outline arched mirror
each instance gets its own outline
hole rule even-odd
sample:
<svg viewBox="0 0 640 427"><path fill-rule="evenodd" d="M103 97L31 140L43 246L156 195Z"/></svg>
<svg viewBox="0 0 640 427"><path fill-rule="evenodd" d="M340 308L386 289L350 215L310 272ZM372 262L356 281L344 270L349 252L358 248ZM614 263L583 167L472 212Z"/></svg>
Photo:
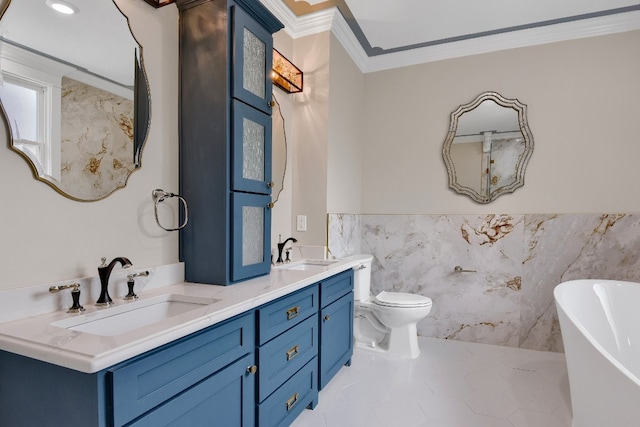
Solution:
<svg viewBox="0 0 640 427"><path fill-rule="evenodd" d="M149 125L150 100L141 47L132 34L127 18L112 0L14 0L7 3L0 20L0 68L1 72L0 99L10 132L11 148L21 154L31 166L37 179L47 183L60 193L74 200L91 201L103 199L125 185L131 173L141 166L141 156ZM60 13L55 7L59 3L70 13Z"/></svg>
<svg viewBox="0 0 640 427"><path fill-rule="evenodd" d="M274 105L272 109L272 177L274 184L272 191L272 204L278 201L280 194L283 189L287 163L287 142L286 138L284 117L281 110L281 107L274 93L273 96Z"/></svg>
<svg viewBox="0 0 640 427"><path fill-rule="evenodd" d="M527 122L526 105L521 103L516 99L508 99L495 92L485 92L469 103L461 106L451 114L451 122L448 134L443 147L443 156L448 174L450 188L458 193L467 195L479 203L489 203L501 195L513 192L524 184L524 176L527 163L533 151L533 138Z"/></svg>

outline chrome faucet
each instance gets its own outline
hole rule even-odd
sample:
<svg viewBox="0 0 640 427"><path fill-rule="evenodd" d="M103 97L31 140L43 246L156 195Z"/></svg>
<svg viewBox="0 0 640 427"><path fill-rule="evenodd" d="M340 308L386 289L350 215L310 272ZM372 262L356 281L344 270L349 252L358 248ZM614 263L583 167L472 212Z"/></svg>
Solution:
<svg viewBox="0 0 640 427"><path fill-rule="evenodd" d="M102 264L98 268L98 272L100 280L101 288L101 292L99 297L95 305L102 306L110 306L113 302L108 292L108 286L110 275L113 269L117 263L121 264L123 268L129 268L132 264L127 258L121 257L114 258L107 266L106 262L106 258L104 256L102 259Z"/></svg>
<svg viewBox="0 0 640 427"><path fill-rule="evenodd" d="M277 244L278 252L278 257L276 263L277 264L283 263L282 254L285 246L288 241L292 241L293 243L297 243L297 239L293 237L289 237L283 242ZM281 240L281 235L280 238Z"/></svg>

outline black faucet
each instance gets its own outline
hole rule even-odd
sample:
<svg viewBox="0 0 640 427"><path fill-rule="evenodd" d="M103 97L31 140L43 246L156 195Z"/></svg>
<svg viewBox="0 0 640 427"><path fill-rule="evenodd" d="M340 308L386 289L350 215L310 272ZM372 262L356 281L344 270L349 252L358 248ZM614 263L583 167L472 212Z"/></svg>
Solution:
<svg viewBox="0 0 640 427"><path fill-rule="evenodd" d="M127 258L121 257L114 258L107 266L106 262L106 258L102 257L102 264L98 268L98 272L100 280L101 286L101 292L99 297L95 305L102 306L106 306L111 305L113 301L109 295L108 291L108 287L109 279L111 272L117 263L121 264L123 268L129 268L132 264Z"/></svg>
<svg viewBox="0 0 640 427"><path fill-rule="evenodd" d="M292 237L288 237L284 242L280 243L277 244L278 252L278 257L276 263L283 263L282 254L285 246L288 241L292 241L294 243L298 242L296 241L298 240Z"/></svg>

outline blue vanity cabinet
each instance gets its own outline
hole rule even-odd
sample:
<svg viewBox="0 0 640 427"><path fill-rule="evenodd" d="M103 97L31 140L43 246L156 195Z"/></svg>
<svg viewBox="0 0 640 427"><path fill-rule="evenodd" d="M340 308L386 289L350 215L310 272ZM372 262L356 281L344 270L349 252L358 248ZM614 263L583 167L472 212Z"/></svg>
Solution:
<svg viewBox="0 0 640 427"><path fill-rule="evenodd" d="M319 329L318 315L319 307L319 288L316 284L281 298L257 309L258 339L258 390L257 394L258 410L258 425L262 427L287 426L307 407L312 408L316 406L318 398L317 376L319 343L318 339Z"/></svg>
<svg viewBox="0 0 640 427"><path fill-rule="evenodd" d="M255 364L255 311L250 311L96 373L88 374L4 351L0 352L0 426L124 427L131 426L141 427L217 425L234 426L255 426L256 369Z"/></svg>
<svg viewBox="0 0 640 427"><path fill-rule="evenodd" d="M270 273L271 217L269 211L271 187L271 88L272 34L284 26L257 0L177 0L180 17L180 192L189 205L189 221L180 232L180 258L185 264L185 280L191 282L226 285ZM259 209L241 209L236 194L263 195Z"/></svg>
<svg viewBox="0 0 640 427"><path fill-rule="evenodd" d="M154 427L185 426L194 427L198 426L221 425L232 427L253 427L255 423L254 396L253 392L255 375L248 374L247 367L253 365L253 354L248 354L231 365L208 377L204 380L148 414L127 425L131 427Z"/></svg>
<svg viewBox="0 0 640 427"><path fill-rule="evenodd" d="M128 425L131 421L136 420L132 425L155 427L167 425L197 425L203 421L191 424L186 422L200 416L212 419L225 419L225 425L252 426L254 422L255 377L254 372L255 326L254 313L250 312L219 324L108 369L107 382L112 391L111 404L113 423L116 427Z"/></svg>
<svg viewBox="0 0 640 427"><path fill-rule="evenodd" d="M330 278L323 280L320 284L321 309L320 316L320 342L319 365L319 390L324 387L344 365L350 365L353 352L353 321L354 311L353 280L354 276L352 268Z"/></svg>

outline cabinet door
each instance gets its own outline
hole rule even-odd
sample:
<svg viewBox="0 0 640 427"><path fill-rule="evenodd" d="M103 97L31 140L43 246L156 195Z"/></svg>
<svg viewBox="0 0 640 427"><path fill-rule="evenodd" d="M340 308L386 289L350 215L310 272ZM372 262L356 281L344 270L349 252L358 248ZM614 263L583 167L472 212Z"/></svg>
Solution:
<svg viewBox="0 0 640 427"><path fill-rule="evenodd" d="M263 194L271 194L271 188L274 184L271 180L272 172L272 120L270 116L236 100L232 101L232 118L233 122L232 133L232 190Z"/></svg>
<svg viewBox="0 0 640 427"><path fill-rule="evenodd" d="M111 410L114 426L121 426L179 394L248 353L253 353L255 346L255 328L254 313L250 312L179 340L114 367L108 369L108 386L112 392L111 401Z"/></svg>
<svg viewBox="0 0 640 427"><path fill-rule="evenodd" d="M184 426L195 427L215 426L236 427L253 427L255 423L255 375L247 371L254 363L254 353L247 355L219 372L213 375L129 425L131 427L180 427Z"/></svg>
<svg viewBox="0 0 640 427"><path fill-rule="evenodd" d="M273 50L272 35L245 12L237 6L233 6L233 24L232 55L233 67L232 96L270 115L271 114L272 84L270 77L272 68Z"/></svg>
<svg viewBox="0 0 640 427"><path fill-rule="evenodd" d="M232 260L231 277L233 282L270 273L270 248L271 210L269 206L271 196L242 193L231 193L232 214L232 240L231 244Z"/></svg>
<svg viewBox="0 0 640 427"><path fill-rule="evenodd" d="M353 353L353 308L354 302L352 292L351 292L321 310L320 327L320 342L319 379L318 385L321 390L341 368L344 364L350 364L350 360Z"/></svg>

